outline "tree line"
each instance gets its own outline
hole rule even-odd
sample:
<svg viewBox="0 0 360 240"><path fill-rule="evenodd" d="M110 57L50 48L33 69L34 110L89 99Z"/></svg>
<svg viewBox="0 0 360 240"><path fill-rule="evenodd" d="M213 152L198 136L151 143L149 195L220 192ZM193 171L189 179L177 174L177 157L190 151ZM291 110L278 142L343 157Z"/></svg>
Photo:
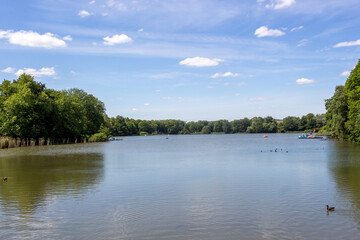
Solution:
<svg viewBox="0 0 360 240"><path fill-rule="evenodd" d="M226 134L239 133L270 133L302 131L313 131L314 129L318 131L325 126L325 114L317 115L310 113L301 117L290 116L285 118L282 120L277 120L270 116L263 118L262 117L246 118L230 121L226 120L208 121L204 120L200 121L193 121L187 122L180 120L169 119L167 120L138 120L119 116L107 118L106 122L106 126L112 136L129 136L136 135L159 134L203 134L222 133Z"/></svg>
<svg viewBox="0 0 360 240"><path fill-rule="evenodd" d="M344 86L342 85L336 86L334 95L330 99L325 100L326 114L326 121L327 119L326 129L331 132L332 136L338 139L343 140L360 143L360 59L356 66L352 71L349 76Z"/></svg>
<svg viewBox="0 0 360 240"><path fill-rule="evenodd" d="M310 113L301 117L290 116L278 121L272 117L262 117L246 118L230 121L226 120L208 121L204 120L188 122L174 119L162 120L143 120L127 118L121 116L111 117L106 116L104 103L92 95L80 89L58 90L46 88L45 84L35 81L33 76L23 74L13 81L4 80L0 86L0 137L1 148L11 145L35 145L69 143L84 141L106 141L109 136L126 136L156 134L202 134L223 133L227 134L236 133L270 133L294 131L306 131L319 130L326 124L324 115L315 115ZM10 144L8 137L12 139Z"/></svg>
<svg viewBox="0 0 360 240"><path fill-rule="evenodd" d="M0 86L0 135L18 139L23 142L32 139L36 145L46 142L56 143L75 142L90 139L92 135L98 133L102 125L105 124L105 104L92 95L80 89L74 89L58 91L46 88L44 84L35 81L33 76L23 74L13 81L4 80Z"/></svg>

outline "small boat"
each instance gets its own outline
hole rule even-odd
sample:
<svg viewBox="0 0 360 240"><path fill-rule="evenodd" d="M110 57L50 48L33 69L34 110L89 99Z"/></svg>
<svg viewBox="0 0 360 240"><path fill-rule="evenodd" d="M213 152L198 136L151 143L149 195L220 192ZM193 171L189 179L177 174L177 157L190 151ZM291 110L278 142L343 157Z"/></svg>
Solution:
<svg viewBox="0 0 360 240"><path fill-rule="evenodd" d="M268 136L266 135L264 135L264 138L268 138Z"/></svg>
<svg viewBox="0 0 360 240"><path fill-rule="evenodd" d="M303 134L299 136L298 135L298 139L324 139L324 137L322 136L318 136L315 134Z"/></svg>

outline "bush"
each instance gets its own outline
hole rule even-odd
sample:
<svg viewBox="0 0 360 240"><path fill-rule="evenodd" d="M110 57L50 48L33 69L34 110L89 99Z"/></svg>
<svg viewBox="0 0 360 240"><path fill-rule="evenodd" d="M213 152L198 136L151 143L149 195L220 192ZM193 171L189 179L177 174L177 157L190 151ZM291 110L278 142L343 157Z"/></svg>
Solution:
<svg viewBox="0 0 360 240"><path fill-rule="evenodd" d="M104 142L108 140L108 136L104 133L95 133L97 134L93 134L89 139L89 142Z"/></svg>

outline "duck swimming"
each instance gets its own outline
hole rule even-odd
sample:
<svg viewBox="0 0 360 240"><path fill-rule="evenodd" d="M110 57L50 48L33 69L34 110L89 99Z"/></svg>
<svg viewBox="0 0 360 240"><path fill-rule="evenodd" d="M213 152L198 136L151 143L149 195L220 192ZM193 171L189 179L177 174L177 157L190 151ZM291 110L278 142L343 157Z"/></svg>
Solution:
<svg viewBox="0 0 360 240"><path fill-rule="evenodd" d="M325 205L327 206L327 211L334 211L335 209L335 207L329 207L329 205Z"/></svg>

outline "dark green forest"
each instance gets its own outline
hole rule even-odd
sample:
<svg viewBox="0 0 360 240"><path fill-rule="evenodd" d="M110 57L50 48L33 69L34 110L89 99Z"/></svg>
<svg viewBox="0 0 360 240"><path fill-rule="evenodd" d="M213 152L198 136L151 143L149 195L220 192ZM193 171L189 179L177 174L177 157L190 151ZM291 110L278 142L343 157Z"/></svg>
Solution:
<svg viewBox="0 0 360 240"><path fill-rule="evenodd" d="M231 121L225 120L209 121L205 120L188 122L174 119L162 120L145 120L133 119L120 116L110 117L106 116L104 103L92 95L80 89L56 90L46 88L45 84L35 81L33 76L23 74L13 81L4 80L0 86L0 136L2 141L6 138L14 139L12 145L28 145L31 138L31 145L54 144L94 141L105 141L111 136L126 136L160 134L212 134L221 133L225 134L240 133L272 133L295 132L312 132L313 130L331 133L334 138L356 142L360 142L360 61L351 73L344 86L336 86L334 95L329 99L325 100L326 114L316 114L310 113L301 117L289 116L281 120L277 120L270 116L238 119Z"/></svg>
<svg viewBox="0 0 360 240"><path fill-rule="evenodd" d="M59 91L51 89L47 89L44 84L35 81L33 77L29 75L23 74L13 81L4 80L0 86L0 135L19 140L23 146L25 140L27 146L31 138L31 145L40 145L45 142L53 144L62 143L68 143L82 141L90 138L93 134L98 133L102 125L105 124L105 105L95 97L79 89L74 89Z"/></svg>
<svg viewBox="0 0 360 240"><path fill-rule="evenodd" d="M179 120L175 120L171 119L167 120L138 120L127 118L120 116L106 119L106 125L112 136L129 136L136 135L159 134L206 134L223 133L227 134L236 133L276 133L300 131L305 131L312 132L315 128L318 132L326 123L324 114L320 115L315 115L310 113L300 118L292 116L287 117L282 120L277 120L269 116L264 118L260 117L255 117L251 119L246 118L230 121L226 120L208 121L204 120L187 122Z"/></svg>
<svg viewBox="0 0 360 240"><path fill-rule="evenodd" d="M360 143L360 59L357 65L352 71L349 76L344 86L336 86L334 95L329 99L325 100L326 111L326 120L327 122L326 127L327 131L331 132L332 136L340 140L345 140Z"/></svg>

